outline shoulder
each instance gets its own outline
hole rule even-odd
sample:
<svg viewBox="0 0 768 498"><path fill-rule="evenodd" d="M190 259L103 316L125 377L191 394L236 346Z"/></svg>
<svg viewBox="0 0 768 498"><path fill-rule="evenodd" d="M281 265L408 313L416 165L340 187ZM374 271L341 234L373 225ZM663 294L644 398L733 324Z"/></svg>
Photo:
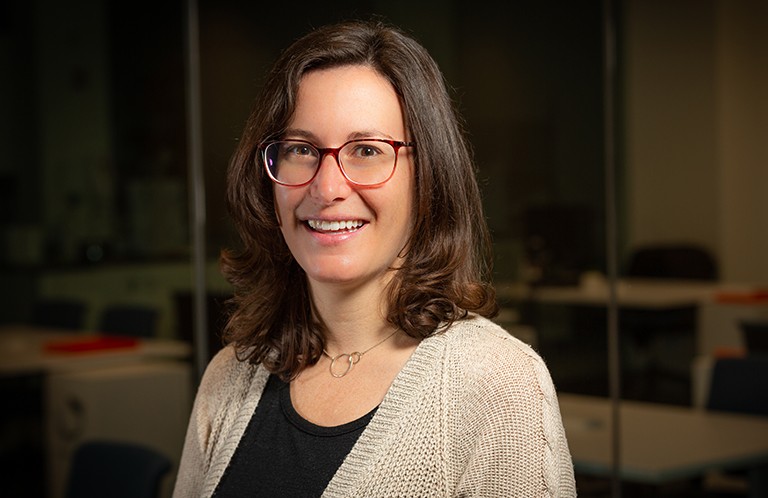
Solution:
<svg viewBox="0 0 768 498"><path fill-rule="evenodd" d="M204 383L217 382L236 374L248 366L246 362L241 361L237 356L236 348L232 345L228 345L219 350L210 361L205 370L202 381Z"/></svg>
<svg viewBox="0 0 768 498"><path fill-rule="evenodd" d="M444 332L446 347L446 354L451 356L451 360L470 371L476 370L480 373L490 368L497 369L502 368L515 370L544 367L543 359L532 347L510 334L506 329L486 318L475 315L471 315L466 319L456 322Z"/></svg>
<svg viewBox="0 0 768 498"><path fill-rule="evenodd" d="M532 348L517 338L513 336L505 329L496 323L487 318L475 314L471 314L466 318L455 322L444 332L449 341L459 343L463 341L481 347L498 347L511 348L515 350L519 348L530 353L536 354Z"/></svg>
<svg viewBox="0 0 768 498"><path fill-rule="evenodd" d="M221 349L211 360L207 366L199 385L197 397L202 409L206 412L214 412L229 404L232 398L241 398L243 392L249 390L256 376L265 378L266 374L262 368L240 359L234 346L230 345Z"/></svg>
<svg viewBox="0 0 768 498"><path fill-rule="evenodd" d="M460 378L461 388L475 396L491 397L500 401L511 400L519 403L523 399L553 400L556 396L549 371L542 357L531 347L512 335L502 327L487 319L476 315L471 315L466 319L456 322L443 333L445 367L452 370L450 378Z"/></svg>
<svg viewBox="0 0 768 498"><path fill-rule="evenodd" d="M198 389L199 395L207 395L209 391L213 393L220 390L222 385L226 385L229 381L241 371L245 365L237 357L235 348L231 346L226 346L215 354L206 367L200 382Z"/></svg>

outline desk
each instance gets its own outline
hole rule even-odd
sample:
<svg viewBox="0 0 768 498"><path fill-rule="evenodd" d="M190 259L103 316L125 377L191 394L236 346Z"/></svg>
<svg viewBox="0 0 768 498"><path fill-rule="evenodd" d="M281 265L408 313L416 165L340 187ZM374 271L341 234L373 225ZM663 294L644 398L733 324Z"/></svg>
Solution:
<svg viewBox="0 0 768 498"><path fill-rule="evenodd" d="M768 418L710 412L689 408L637 402L622 401L620 409L621 441L621 477L626 480L650 484L658 484L700 476L711 470L726 468L755 468L768 465ZM576 472L595 476L609 476L612 470L611 457L611 408L609 399L560 393L559 398L562 416Z"/></svg>
<svg viewBox="0 0 768 498"><path fill-rule="evenodd" d="M768 320L768 291L748 285L729 283L632 278L620 280L616 286L617 303L620 307L662 311L689 307L697 309L696 353L700 355L711 354L717 347L740 348L744 346L739 329L739 321L743 319L758 320ZM532 287L520 282L499 284L495 288L500 299L514 302L531 301L543 304L586 306L606 306L609 298L609 287L605 280L589 279L579 286L548 286Z"/></svg>
<svg viewBox="0 0 768 498"><path fill-rule="evenodd" d="M18 455L39 454L34 465L21 466L4 485L8 489L26 489L31 481L39 486L46 485L48 498L62 498L73 451L81 442L92 439L114 439L148 445L165 454L177 465L179 460L193 395L192 368L187 360L192 351L188 342L162 339L140 339L126 347L106 348L83 351L51 351L50 345L57 343L82 345L100 337L93 334L44 329L26 326L2 326L0 330L0 379L8 386L24 385L24 391L11 387L11 396L20 395L33 409L14 411L18 400L12 398L9 408L4 410L3 430L14 431L14 443L0 448L9 459L4 461L16 461ZM163 483L162 496L169 497L175 469ZM29 378L39 380L29 385L24 381ZM39 442L39 431L45 434L44 440ZM41 426L29 429L33 423Z"/></svg>
<svg viewBox="0 0 768 498"><path fill-rule="evenodd" d="M45 346L54 341L73 341L98 337L92 334L46 329L22 325L0 327L0 376L41 373L47 374L92 368L114 366L156 359L187 359L191 354L191 346L183 341L159 339L140 339L134 347L97 350L84 352L48 352Z"/></svg>
<svg viewBox="0 0 768 498"><path fill-rule="evenodd" d="M711 299L719 287L714 283L691 281L664 281L649 279L621 279L616 286L617 301L621 306L656 309L673 308L697 305L702 302ZM599 306L607 304L609 297L609 288L607 282L592 281L578 286L542 286L534 287L519 283L500 284L496 289L500 298L516 301L531 300L549 304L570 304Z"/></svg>

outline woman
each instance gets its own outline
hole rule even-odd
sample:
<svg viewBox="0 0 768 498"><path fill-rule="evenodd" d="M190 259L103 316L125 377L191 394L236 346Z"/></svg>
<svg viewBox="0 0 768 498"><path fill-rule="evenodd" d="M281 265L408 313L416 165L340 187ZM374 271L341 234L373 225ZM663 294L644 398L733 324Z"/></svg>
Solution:
<svg viewBox="0 0 768 498"><path fill-rule="evenodd" d="M228 172L228 203L244 248L222 253L222 269L235 289L234 308L224 334L228 344L206 369L194 404L174 496L387 497L464 496L498 497L575 496L573 471L553 385L545 365L535 352L487 319L496 313L495 295L489 283L489 241L472 160L439 70L424 48L401 31L378 23L349 22L317 29L291 45L277 61L248 122Z"/></svg>

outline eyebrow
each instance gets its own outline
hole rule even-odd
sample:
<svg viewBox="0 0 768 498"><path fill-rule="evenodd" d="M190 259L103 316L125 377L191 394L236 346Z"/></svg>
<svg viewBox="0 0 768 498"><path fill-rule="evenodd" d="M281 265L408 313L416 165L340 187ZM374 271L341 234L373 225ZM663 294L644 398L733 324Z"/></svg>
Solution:
<svg viewBox="0 0 768 498"><path fill-rule="evenodd" d="M383 138L392 139L394 138L390 135L377 130L363 130L359 131L356 131L349 134L346 139L347 141L352 140L368 138ZM302 139L314 143L318 141L316 135L312 132L307 130L295 128L290 128L285 131L283 135L284 137L288 137Z"/></svg>

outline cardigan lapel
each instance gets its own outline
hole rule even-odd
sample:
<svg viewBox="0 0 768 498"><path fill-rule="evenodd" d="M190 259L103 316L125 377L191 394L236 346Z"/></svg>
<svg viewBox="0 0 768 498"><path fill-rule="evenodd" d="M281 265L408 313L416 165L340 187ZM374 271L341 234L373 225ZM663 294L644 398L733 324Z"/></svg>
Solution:
<svg viewBox="0 0 768 498"><path fill-rule="evenodd" d="M420 409L420 394L432 376L440 375L435 365L441 365L440 357L444 354L445 334L437 334L422 341L392 383L377 411L328 485L321 497L330 498L356 496L358 487L372 472L381 456L386 455L389 447L397 441L400 425L406 422L409 413Z"/></svg>

